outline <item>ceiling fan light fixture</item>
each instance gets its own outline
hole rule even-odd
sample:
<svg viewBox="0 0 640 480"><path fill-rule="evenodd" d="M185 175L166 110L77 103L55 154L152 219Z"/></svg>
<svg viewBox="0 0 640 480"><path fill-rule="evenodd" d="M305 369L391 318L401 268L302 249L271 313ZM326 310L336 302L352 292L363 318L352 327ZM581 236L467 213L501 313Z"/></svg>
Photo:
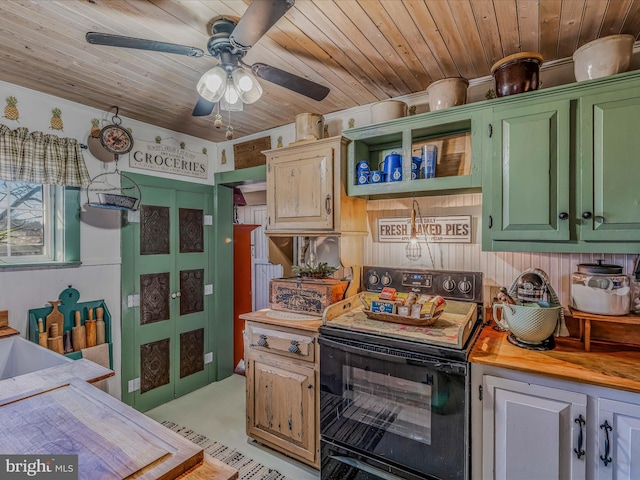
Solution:
<svg viewBox="0 0 640 480"><path fill-rule="evenodd" d="M227 73L225 69L218 65L203 74L197 85L197 90L200 96L206 100L212 102L217 102L223 97L227 83Z"/></svg>
<svg viewBox="0 0 640 480"><path fill-rule="evenodd" d="M243 103L251 104L258 100L261 96L263 92L261 85L251 71L238 66L231 74L236 89Z"/></svg>
<svg viewBox="0 0 640 480"><path fill-rule="evenodd" d="M229 75L226 81L226 87L222 96L220 99L220 109L227 111L243 111L243 103L238 91L238 90L234 84L232 77Z"/></svg>

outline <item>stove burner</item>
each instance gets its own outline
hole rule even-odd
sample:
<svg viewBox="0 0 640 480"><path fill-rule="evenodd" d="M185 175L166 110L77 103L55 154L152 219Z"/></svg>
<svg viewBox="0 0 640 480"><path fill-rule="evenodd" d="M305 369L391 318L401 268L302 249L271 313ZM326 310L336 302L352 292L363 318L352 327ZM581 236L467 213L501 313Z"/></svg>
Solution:
<svg viewBox="0 0 640 480"><path fill-rule="evenodd" d="M513 333L508 333L507 340L512 344L521 348L538 351L544 351L551 350L555 348L555 341L553 335L539 343L528 343L521 340L516 337Z"/></svg>

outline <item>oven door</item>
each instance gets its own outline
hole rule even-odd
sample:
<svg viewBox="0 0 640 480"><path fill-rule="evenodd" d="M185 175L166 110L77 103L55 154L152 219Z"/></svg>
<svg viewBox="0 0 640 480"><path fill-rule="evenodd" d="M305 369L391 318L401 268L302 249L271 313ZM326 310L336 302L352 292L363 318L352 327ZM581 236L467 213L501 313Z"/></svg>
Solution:
<svg viewBox="0 0 640 480"><path fill-rule="evenodd" d="M320 425L322 439L391 465L428 477L454 480L468 478L469 446L468 438L469 396L468 367L466 363L439 359L408 351L322 335L319 337L320 349Z"/></svg>

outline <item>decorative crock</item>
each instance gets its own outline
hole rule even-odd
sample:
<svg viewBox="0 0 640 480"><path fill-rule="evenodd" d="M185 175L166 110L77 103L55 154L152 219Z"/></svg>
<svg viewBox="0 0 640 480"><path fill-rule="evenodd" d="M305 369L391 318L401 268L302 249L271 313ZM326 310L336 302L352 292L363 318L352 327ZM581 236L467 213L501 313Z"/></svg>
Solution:
<svg viewBox="0 0 640 480"><path fill-rule="evenodd" d="M467 98L468 80L461 77L454 77L439 80L432 83L427 87L428 100L431 112L459 105L465 104Z"/></svg>
<svg viewBox="0 0 640 480"><path fill-rule="evenodd" d="M371 123L378 123L403 117L407 115L407 104L401 101L395 100L386 100L373 104L371 107Z"/></svg>
<svg viewBox="0 0 640 480"><path fill-rule="evenodd" d="M574 68L574 74L577 81L581 81L599 78L624 72L628 70L633 51L633 46L635 39L632 35L624 34L612 35L600 38L586 44L577 49L573 54Z"/></svg>
<svg viewBox="0 0 640 480"><path fill-rule="evenodd" d="M543 57L539 53L533 52L521 52L506 57L497 62L492 66L491 71L495 81L495 88L496 96L500 97L539 89L540 84L539 77L539 69L543 62Z"/></svg>

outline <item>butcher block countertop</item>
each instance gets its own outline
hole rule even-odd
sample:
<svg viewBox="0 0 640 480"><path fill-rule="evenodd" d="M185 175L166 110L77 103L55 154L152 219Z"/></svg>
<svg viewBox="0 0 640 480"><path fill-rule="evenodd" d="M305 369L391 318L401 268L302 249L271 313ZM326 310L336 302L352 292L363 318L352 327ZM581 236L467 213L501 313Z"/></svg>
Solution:
<svg viewBox="0 0 640 480"><path fill-rule="evenodd" d="M530 373L539 374L566 380L633 392L640 393L640 347L623 344L608 344L600 343L592 344L591 351L586 353L584 343L573 337L556 337L556 348L546 351L534 351L515 346L508 342L506 333L497 331L491 326L485 326L471 352L469 359L472 363L505 368Z"/></svg>
<svg viewBox="0 0 640 480"><path fill-rule="evenodd" d="M273 325L292 328L312 332L317 332L322 323L322 317L318 317L296 313L269 309L264 309L251 312L239 316L241 319Z"/></svg>

